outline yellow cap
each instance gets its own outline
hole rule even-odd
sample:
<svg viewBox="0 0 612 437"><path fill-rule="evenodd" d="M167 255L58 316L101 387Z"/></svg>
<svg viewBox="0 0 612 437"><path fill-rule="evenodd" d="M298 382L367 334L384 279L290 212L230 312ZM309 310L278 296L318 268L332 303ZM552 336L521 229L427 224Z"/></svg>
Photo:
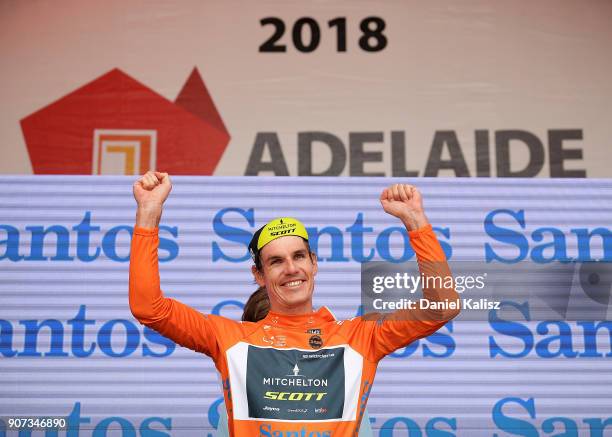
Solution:
<svg viewBox="0 0 612 437"><path fill-rule="evenodd" d="M250 243L249 248L253 255L270 242L278 238L286 236L299 236L308 241L308 234L304 225L297 219L289 217L275 218L269 222L257 231L254 235Z"/></svg>

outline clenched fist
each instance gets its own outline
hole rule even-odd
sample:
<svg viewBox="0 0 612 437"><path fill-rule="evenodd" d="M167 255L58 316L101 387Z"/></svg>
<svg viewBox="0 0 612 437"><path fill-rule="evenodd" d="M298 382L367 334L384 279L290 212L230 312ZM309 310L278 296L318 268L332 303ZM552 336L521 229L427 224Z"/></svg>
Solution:
<svg viewBox="0 0 612 437"><path fill-rule="evenodd" d="M170 178L167 173L149 171L145 174L133 184L133 193L137 203L140 208L153 207L161 207L167 198L172 188Z"/></svg>
<svg viewBox="0 0 612 437"><path fill-rule="evenodd" d="M424 226L429 223L424 213L423 206L422 197L418 189L412 185L402 184L395 184L383 190L380 197L381 204L385 212L398 218L404 223L409 230L414 230Z"/></svg>

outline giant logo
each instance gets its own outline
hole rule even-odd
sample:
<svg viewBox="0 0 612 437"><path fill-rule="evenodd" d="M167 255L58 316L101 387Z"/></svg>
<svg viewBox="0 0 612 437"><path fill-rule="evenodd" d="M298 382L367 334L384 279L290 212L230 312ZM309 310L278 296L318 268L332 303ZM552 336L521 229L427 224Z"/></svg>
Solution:
<svg viewBox="0 0 612 437"><path fill-rule="evenodd" d="M21 120L21 124L34 174L110 174L133 175L159 168L172 174L212 175L229 141L230 136L198 71L195 67L175 101L168 100L118 69L109 72Z"/></svg>

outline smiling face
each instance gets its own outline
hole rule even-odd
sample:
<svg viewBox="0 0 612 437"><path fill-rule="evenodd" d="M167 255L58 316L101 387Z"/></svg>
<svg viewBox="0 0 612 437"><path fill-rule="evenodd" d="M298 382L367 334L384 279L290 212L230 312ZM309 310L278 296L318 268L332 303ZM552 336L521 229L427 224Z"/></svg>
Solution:
<svg viewBox="0 0 612 437"><path fill-rule="evenodd" d="M268 294L272 311L288 314L302 314L312 312L312 296L314 288L314 277L317 272L317 263L315 254L309 254L307 245L301 237L288 236L275 239L266 245L260 250L261 262L261 271L254 266L252 270L258 285L266 287Z"/></svg>

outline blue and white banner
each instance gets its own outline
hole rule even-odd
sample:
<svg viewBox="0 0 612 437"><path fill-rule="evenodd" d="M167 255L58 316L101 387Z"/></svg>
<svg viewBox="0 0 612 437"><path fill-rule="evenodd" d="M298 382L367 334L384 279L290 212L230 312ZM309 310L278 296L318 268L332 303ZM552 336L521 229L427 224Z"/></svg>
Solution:
<svg viewBox="0 0 612 437"><path fill-rule="evenodd" d="M58 433L69 436L214 436L221 394L220 382L210 358L182 348L135 321L128 307L128 258L136 208L130 188L134 178L74 176L1 176L0 185L0 416L65 416L76 430ZM528 306L518 306L519 316L508 322L492 309L487 322L453 321L434 334L392 354L381 362L368 407L375 435L383 437L501 436L604 436L612 433L612 321L545 321L532 319ZM247 296L254 290L247 245L254 230L278 215L297 217L305 223L320 261L315 291L315 306L328 305L338 318L349 318L360 312L360 270L362 261L410 261L415 258L401 223L383 212L378 199L383 188L399 179L373 178L176 177L161 221L159 255L163 292L201 311L238 319ZM450 260L470 260L490 264L510 264L524 259L537 264L577 261L612 261L612 179L421 179L415 181L423 194L426 212ZM17 434L0 421L0 437Z"/></svg>

